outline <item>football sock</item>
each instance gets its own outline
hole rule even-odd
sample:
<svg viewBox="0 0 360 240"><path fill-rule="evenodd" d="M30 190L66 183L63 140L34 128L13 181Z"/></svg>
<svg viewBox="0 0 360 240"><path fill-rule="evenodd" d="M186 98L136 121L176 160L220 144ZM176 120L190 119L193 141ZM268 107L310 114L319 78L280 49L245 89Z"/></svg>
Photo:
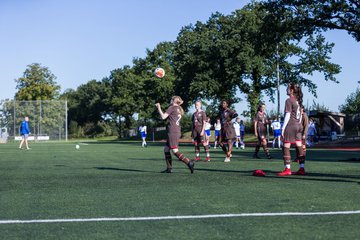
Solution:
<svg viewBox="0 0 360 240"><path fill-rule="evenodd" d="M171 153L169 152L164 152L166 164L167 164L167 168L172 168L172 160Z"/></svg>
<svg viewBox="0 0 360 240"><path fill-rule="evenodd" d="M255 152L254 155L258 155L259 149L260 149L260 145L258 143L255 148Z"/></svg>
<svg viewBox="0 0 360 240"><path fill-rule="evenodd" d="M227 149L225 145L223 144L221 145L220 145L222 149L224 152L225 153L227 154Z"/></svg>
<svg viewBox="0 0 360 240"><path fill-rule="evenodd" d="M205 152L207 157L210 157L209 147L210 146L206 145L204 147Z"/></svg>
<svg viewBox="0 0 360 240"><path fill-rule="evenodd" d="M195 153L196 157L199 157L200 155L200 147L197 145L195 145Z"/></svg>
<svg viewBox="0 0 360 240"><path fill-rule="evenodd" d="M185 158L184 154L178 151L179 152L174 153L175 155L178 159L186 164L187 164L191 161L186 157Z"/></svg>
<svg viewBox="0 0 360 240"><path fill-rule="evenodd" d="M284 147L283 150L283 156L284 164L286 168L290 169L291 158L290 149L291 148L288 148Z"/></svg>

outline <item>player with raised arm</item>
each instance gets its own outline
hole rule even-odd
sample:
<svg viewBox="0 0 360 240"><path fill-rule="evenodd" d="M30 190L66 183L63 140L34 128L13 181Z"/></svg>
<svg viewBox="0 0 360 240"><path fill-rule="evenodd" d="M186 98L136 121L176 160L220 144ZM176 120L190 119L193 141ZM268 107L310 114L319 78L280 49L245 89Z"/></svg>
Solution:
<svg viewBox="0 0 360 240"><path fill-rule="evenodd" d="M184 154L179 151L179 140L181 136L181 127L180 123L182 116L184 112L181 106L184 101L178 96L173 96L171 99L170 105L165 113L162 111L160 103L156 103L155 105L160 115L163 120L168 119L167 130L167 140L166 144L164 148L164 152L166 164L166 168L162 173L172 173L172 159L170 151L181 161L185 163L193 174L194 170L194 162L189 160Z"/></svg>
<svg viewBox="0 0 360 240"><path fill-rule="evenodd" d="M196 101L195 104L195 108L197 110L193 113L192 118L192 132L191 136L193 140L193 142L195 146L195 161L200 161L200 146L198 145L202 144L206 153L206 161L210 161L210 157L209 148L207 144L207 139L205 131L206 124L207 122L207 118L206 114L202 109L202 105L201 101Z"/></svg>

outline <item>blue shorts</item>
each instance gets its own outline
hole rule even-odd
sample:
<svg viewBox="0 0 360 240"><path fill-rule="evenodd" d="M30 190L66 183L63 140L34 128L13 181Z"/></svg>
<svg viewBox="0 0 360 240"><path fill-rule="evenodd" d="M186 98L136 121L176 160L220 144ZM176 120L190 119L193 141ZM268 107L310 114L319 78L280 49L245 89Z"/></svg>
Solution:
<svg viewBox="0 0 360 240"><path fill-rule="evenodd" d="M220 134L220 130L215 130L215 137L218 137Z"/></svg>
<svg viewBox="0 0 360 240"><path fill-rule="evenodd" d="M281 130L280 129L278 130L274 130L274 137L276 138L280 136L281 136Z"/></svg>
<svg viewBox="0 0 360 240"><path fill-rule="evenodd" d="M144 132L141 132L141 136L142 138L146 138L147 136L148 135Z"/></svg>
<svg viewBox="0 0 360 240"><path fill-rule="evenodd" d="M206 130L205 131L205 132L207 136L211 136L211 134L210 129Z"/></svg>

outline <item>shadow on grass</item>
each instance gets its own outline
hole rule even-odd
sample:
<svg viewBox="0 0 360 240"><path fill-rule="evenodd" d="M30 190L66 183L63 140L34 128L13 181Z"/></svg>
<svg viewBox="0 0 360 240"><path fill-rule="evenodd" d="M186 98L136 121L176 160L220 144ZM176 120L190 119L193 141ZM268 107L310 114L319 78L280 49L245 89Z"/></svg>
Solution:
<svg viewBox="0 0 360 240"><path fill-rule="evenodd" d="M98 170L103 170L118 171L133 172L152 172L154 171L150 171L135 169L125 169L121 168L105 167L93 167Z"/></svg>

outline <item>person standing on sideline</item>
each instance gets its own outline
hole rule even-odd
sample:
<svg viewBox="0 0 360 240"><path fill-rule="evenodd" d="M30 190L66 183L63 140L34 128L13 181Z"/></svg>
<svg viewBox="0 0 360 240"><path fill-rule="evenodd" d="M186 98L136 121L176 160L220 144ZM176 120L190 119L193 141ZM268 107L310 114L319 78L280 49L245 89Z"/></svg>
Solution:
<svg viewBox="0 0 360 240"><path fill-rule="evenodd" d="M220 135L221 127L221 125L220 118L217 118L216 121L215 125L214 123L215 133L214 148L215 150L217 147L217 142L218 144L217 140Z"/></svg>
<svg viewBox="0 0 360 240"><path fill-rule="evenodd" d="M283 157L285 169L276 175L280 176L286 176L294 174L297 175L305 175L304 161L305 159L302 146L301 125L302 118L301 113L302 97L303 95L301 89L298 84L292 83L288 85L287 92L288 98L285 103L285 111L284 124L282 130L282 135L284 144L283 151ZM297 154L297 158L300 164L300 169L296 172L292 173L290 168L291 162L291 155L290 148L292 143L296 143Z"/></svg>
<svg viewBox="0 0 360 240"><path fill-rule="evenodd" d="M315 136L317 133L315 123L312 118L311 120L310 118L310 122L309 123L307 135L308 135L308 146L311 147L314 145L314 140Z"/></svg>
<svg viewBox="0 0 360 240"><path fill-rule="evenodd" d="M209 117L207 117L207 119L205 123L205 129L206 143L209 148L210 148L210 144L211 130L211 125L210 121L211 121Z"/></svg>
<svg viewBox="0 0 360 240"><path fill-rule="evenodd" d="M229 108L229 104L228 101L224 100L221 103L220 119L221 125L221 131L217 141L222 149L226 155L224 162L229 162L231 161L233 140L235 139L235 131L234 127L232 123L232 119L237 117L238 115L235 111ZM228 150L225 145L227 142L228 148Z"/></svg>
<svg viewBox="0 0 360 240"><path fill-rule="evenodd" d="M278 143L278 149L281 149L281 125L280 121L275 118L277 117L275 117L272 122L271 125L272 130L273 128L274 138L272 142L272 148L274 149L276 141L277 139Z"/></svg>
<svg viewBox="0 0 360 240"><path fill-rule="evenodd" d="M206 153L206 162L210 161L210 157L209 148L207 144L205 129L207 121L207 117L205 112L202 109L202 105L201 101L196 101L195 103L195 107L196 111L193 113L192 118L192 132L191 136L193 140L193 142L195 146L195 161L200 161L200 144L203 145L204 149Z"/></svg>
<svg viewBox="0 0 360 240"><path fill-rule="evenodd" d="M241 148L244 149L245 149L244 137L245 135L245 125L242 119L240 122L240 140Z"/></svg>
<svg viewBox="0 0 360 240"><path fill-rule="evenodd" d="M22 139L19 146L19 149L22 149L22 145L24 144L25 141L26 149L28 150L30 149L28 143L28 138L30 133L29 122L29 118L30 117L26 116L20 126L20 133L22 137Z"/></svg>
<svg viewBox="0 0 360 240"><path fill-rule="evenodd" d="M267 146L267 141L266 137L267 133L267 124L269 124L269 121L266 114L265 109L265 104L261 103L260 103L258 107L258 111L255 117L254 122L254 129L255 135L258 139L258 140L253 157L254 158L260 158L258 155L261 145L268 159L272 158L269 152L269 150Z"/></svg>
<svg viewBox="0 0 360 240"><path fill-rule="evenodd" d="M189 160L184 154L179 151L179 140L181 136L181 127L180 122L184 112L181 106L183 104L183 100L178 96L173 96L171 99L170 105L165 113L162 111L160 103L156 103L155 105L160 115L163 120L168 119L167 130L167 141L164 147L164 151L166 166L167 168L161 173L172 173L172 159L170 151L181 161L186 164L192 174L194 171L194 162Z"/></svg>
<svg viewBox="0 0 360 240"><path fill-rule="evenodd" d="M240 119L241 118L237 117L233 125L235 130L236 139L235 140L235 144L237 150L239 148L240 136L241 138L240 133Z"/></svg>
<svg viewBox="0 0 360 240"><path fill-rule="evenodd" d="M146 139L147 135L147 126L143 124L139 127L139 131L142 139L142 147L147 147Z"/></svg>

